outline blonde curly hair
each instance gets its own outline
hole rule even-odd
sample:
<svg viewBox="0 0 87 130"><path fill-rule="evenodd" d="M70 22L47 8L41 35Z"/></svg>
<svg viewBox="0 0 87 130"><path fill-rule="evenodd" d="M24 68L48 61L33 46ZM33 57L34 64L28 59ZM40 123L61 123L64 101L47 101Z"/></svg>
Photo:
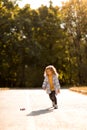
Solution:
<svg viewBox="0 0 87 130"><path fill-rule="evenodd" d="M46 77L47 76L46 71L48 69L50 69L53 73L55 75L58 77L59 75L56 69L53 65L48 65L45 69L44 73L44 77Z"/></svg>

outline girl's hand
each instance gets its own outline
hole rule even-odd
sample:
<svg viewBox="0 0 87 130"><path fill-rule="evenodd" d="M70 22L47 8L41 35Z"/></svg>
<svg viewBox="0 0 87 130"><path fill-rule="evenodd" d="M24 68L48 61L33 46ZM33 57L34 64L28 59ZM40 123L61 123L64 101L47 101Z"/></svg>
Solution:
<svg viewBox="0 0 87 130"><path fill-rule="evenodd" d="M58 89L58 93L60 93L60 89Z"/></svg>
<svg viewBox="0 0 87 130"><path fill-rule="evenodd" d="M60 89L56 90L56 96L59 92L60 94Z"/></svg>
<svg viewBox="0 0 87 130"><path fill-rule="evenodd" d="M44 90L46 90L46 87L43 87Z"/></svg>

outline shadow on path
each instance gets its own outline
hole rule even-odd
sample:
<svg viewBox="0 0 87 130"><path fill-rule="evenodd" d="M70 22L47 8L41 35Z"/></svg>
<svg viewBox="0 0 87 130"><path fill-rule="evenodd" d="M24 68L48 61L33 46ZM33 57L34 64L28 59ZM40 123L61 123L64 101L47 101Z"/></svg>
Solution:
<svg viewBox="0 0 87 130"><path fill-rule="evenodd" d="M37 116L42 114L46 114L52 112L54 110L51 108L46 108L48 109L44 109L33 111L30 113L25 116Z"/></svg>

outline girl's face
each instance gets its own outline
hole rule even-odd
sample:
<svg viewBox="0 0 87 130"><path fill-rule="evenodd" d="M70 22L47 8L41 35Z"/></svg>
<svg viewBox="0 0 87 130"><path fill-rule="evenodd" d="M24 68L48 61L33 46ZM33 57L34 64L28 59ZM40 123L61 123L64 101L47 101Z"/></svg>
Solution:
<svg viewBox="0 0 87 130"><path fill-rule="evenodd" d="M46 72L46 73L48 76L53 75L53 73L51 69L47 69Z"/></svg>

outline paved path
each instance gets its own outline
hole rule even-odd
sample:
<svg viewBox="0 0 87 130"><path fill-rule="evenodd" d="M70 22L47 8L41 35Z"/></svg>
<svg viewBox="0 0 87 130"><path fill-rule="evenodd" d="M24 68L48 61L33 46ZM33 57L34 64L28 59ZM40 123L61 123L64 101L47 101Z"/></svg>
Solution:
<svg viewBox="0 0 87 130"><path fill-rule="evenodd" d="M51 109L49 109L51 106L51 102L47 94L42 90L0 90L0 130L87 130L87 97L86 95L82 95L65 89L66 90L61 90L61 92L57 97L58 101L59 109L55 110ZM20 108L25 108L25 110L24 111L20 111Z"/></svg>

